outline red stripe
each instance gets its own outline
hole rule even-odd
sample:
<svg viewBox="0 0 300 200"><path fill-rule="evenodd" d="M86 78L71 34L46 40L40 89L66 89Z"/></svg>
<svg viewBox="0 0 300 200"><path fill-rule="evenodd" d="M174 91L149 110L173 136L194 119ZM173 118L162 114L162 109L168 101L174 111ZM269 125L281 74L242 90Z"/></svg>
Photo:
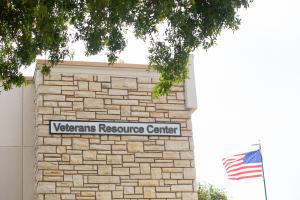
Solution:
<svg viewBox="0 0 300 200"><path fill-rule="evenodd" d="M225 163L229 161L236 160L238 157L238 159L242 156L233 156L229 158L224 158L222 159L223 163ZM244 155L243 154L243 156L244 156Z"/></svg>
<svg viewBox="0 0 300 200"><path fill-rule="evenodd" d="M238 154L231 156L230 156L226 158L222 158L222 161L227 160L234 159L236 159L232 157L235 157L245 155L243 152L242 154Z"/></svg>
<svg viewBox="0 0 300 200"><path fill-rule="evenodd" d="M243 157L246 155L243 154L239 154L241 155L230 156L232 157L224 158L222 159L223 163L225 163L232 160L235 160L239 159L242 155Z"/></svg>
<svg viewBox="0 0 300 200"><path fill-rule="evenodd" d="M262 165L261 164L259 165L249 165L251 166L244 165L241 167L236 168L231 170L228 170L227 173L228 173L241 170L244 169L256 168L260 167L261 169Z"/></svg>
<svg viewBox="0 0 300 200"><path fill-rule="evenodd" d="M233 174L228 174L228 176L232 177L241 175L245 174L254 173L258 173L262 172L261 168L260 170L252 170L248 171L240 172Z"/></svg>
<svg viewBox="0 0 300 200"><path fill-rule="evenodd" d="M236 154L232 156L238 156L245 155L245 153L240 153L242 154Z"/></svg>
<svg viewBox="0 0 300 200"><path fill-rule="evenodd" d="M240 160L241 159L242 159L244 158L240 158L238 159L232 159L225 162L223 162L224 167L226 167L231 164Z"/></svg>
<svg viewBox="0 0 300 200"><path fill-rule="evenodd" d="M223 165L225 165L227 162L237 160L235 159L228 159L225 161L223 161Z"/></svg>
<svg viewBox="0 0 300 200"><path fill-rule="evenodd" d="M231 178L229 177L230 180L238 180L250 178L262 177L262 174L258 175L254 175L248 176L244 176L236 178Z"/></svg>
<svg viewBox="0 0 300 200"><path fill-rule="evenodd" d="M240 166L245 163L243 162L243 160L242 162L240 162L236 164L226 167L225 166L226 171L234 167Z"/></svg>
<svg viewBox="0 0 300 200"><path fill-rule="evenodd" d="M238 161L240 161L244 159L244 156L243 158L237 159L233 161L229 162L225 164L223 162L223 164L225 168L229 165Z"/></svg>

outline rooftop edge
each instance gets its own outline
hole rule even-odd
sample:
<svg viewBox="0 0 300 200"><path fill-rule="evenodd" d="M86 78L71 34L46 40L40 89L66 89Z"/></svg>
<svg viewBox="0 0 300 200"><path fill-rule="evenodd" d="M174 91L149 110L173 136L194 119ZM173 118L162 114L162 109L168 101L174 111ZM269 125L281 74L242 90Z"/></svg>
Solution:
<svg viewBox="0 0 300 200"><path fill-rule="evenodd" d="M150 68L149 65L143 64L139 64L121 63L117 63L111 64L104 62L99 62L81 61L64 61L59 63L56 65L70 66L80 66L97 67L106 67L119 68L123 68L140 69L148 69ZM47 62L46 60L38 59L36 61L37 64L46 64Z"/></svg>

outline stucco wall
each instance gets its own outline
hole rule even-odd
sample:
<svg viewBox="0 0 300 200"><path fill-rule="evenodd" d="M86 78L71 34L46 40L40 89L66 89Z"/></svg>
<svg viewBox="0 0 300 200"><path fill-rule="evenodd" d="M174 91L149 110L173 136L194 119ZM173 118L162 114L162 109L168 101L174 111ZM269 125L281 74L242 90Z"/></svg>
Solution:
<svg viewBox="0 0 300 200"><path fill-rule="evenodd" d="M186 108L184 86L174 86L169 96L156 99L151 98L151 89L158 79L157 74L149 72L145 69L119 69L115 70L108 68L66 66L62 65L53 70L51 76L45 77L36 72L36 101L37 111L36 116L37 130L36 152L37 166L36 177L37 185L36 192L38 200L54 200L95 199L99 200L122 199L140 199L191 200L196 199L196 189L191 118L191 109ZM134 136L80 135L49 135L49 120L78 120L150 122L176 122L181 123L182 131L182 136L178 137L164 136Z"/></svg>
<svg viewBox="0 0 300 200"><path fill-rule="evenodd" d="M33 200L33 179L34 175L33 170L33 162L34 153L33 149L34 137L34 116L33 93L34 93L32 85L28 87L13 89L9 91L2 91L0 94L0 166L0 200Z"/></svg>

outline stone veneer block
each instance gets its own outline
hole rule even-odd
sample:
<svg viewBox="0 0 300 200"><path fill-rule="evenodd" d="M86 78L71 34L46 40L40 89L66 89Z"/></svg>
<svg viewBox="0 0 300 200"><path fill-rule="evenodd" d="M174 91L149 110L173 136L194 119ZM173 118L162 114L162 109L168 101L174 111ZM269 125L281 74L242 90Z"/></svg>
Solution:
<svg viewBox="0 0 300 200"><path fill-rule="evenodd" d="M97 192L96 195L96 199L99 200L111 200L112 199L111 194L111 192Z"/></svg>
<svg viewBox="0 0 300 200"><path fill-rule="evenodd" d="M119 89L137 89L137 83L135 78L112 78L112 88Z"/></svg>
<svg viewBox="0 0 300 200"><path fill-rule="evenodd" d="M73 138L73 149L76 150L88 150L89 148L89 140L84 138Z"/></svg>
<svg viewBox="0 0 300 200"><path fill-rule="evenodd" d="M101 83L99 82L90 82L89 85L89 90L92 91L101 91Z"/></svg>
<svg viewBox="0 0 300 200"><path fill-rule="evenodd" d="M116 176L89 176L88 178L88 182L91 183L120 183L120 177Z"/></svg>
<svg viewBox="0 0 300 200"><path fill-rule="evenodd" d="M142 152L144 151L143 146L143 142L128 142L128 152Z"/></svg>
<svg viewBox="0 0 300 200"><path fill-rule="evenodd" d="M87 98L85 98L84 103L84 107L89 108L103 108L104 106L104 104L103 99Z"/></svg>
<svg viewBox="0 0 300 200"><path fill-rule="evenodd" d="M55 182L39 182L37 186L37 192L40 193L55 193Z"/></svg>

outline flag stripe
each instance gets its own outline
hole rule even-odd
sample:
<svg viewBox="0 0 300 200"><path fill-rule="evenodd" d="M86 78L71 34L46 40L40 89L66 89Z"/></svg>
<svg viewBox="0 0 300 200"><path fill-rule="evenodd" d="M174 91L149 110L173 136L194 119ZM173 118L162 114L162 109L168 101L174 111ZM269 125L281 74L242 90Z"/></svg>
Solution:
<svg viewBox="0 0 300 200"><path fill-rule="evenodd" d="M228 179L233 180L238 180L245 179L249 178L262 177L262 167L260 150L256 150L258 151L254 151L241 154L238 154L231 156L222 159L222 162L227 173L228 177Z"/></svg>
<svg viewBox="0 0 300 200"><path fill-rule="evenodd" d="M236 178L228 178L231 180L240 180L250 178L262 177L262 174L259 174L257 175L243 176Z"/></svg>
<svg viewBox="0 0 300 200"><path fill-rule="evenodd" d="M236 159L229 162L226 162L222 164L226 167L229 165L231 165L240 161L243 161L244 157L244 155L242 158Z"/></svg>
<svg viewBox="0 0 300 200"><path fill-rule="evenodd" d="M251 165L247 166L242 166L234 169L228 170L227 169L227 173L229 173L242 170L245 169L260 168L263 166L261 165Z"/></svg>
<svg viewBox="0 0 300 200"><path fill-rule="evenodd" d="M244 157L244 154L240 154L232 156L225 158L223 158L222 161L233 160L238 159L236 158Z"/></svg>
<svg viewBox="0 0 300 200"><path fill-rule="evenodd" d="M259 166L257 165L261 166L261 164L259 163L254 163L244 164L244 162L240 162L238 165L234 166L227 167L227 170L226 171L237 169L241 167L244 167L245 165L248 166Z"/></svg>
<svg viewBox="0 0 300 200"><path fill-rule="evenodd" d="M239 154L241 155L237 155L231 156L227 158L223 158L222 161L224 162L232 160L235 160L245 156L244 154Z"/></svg>
<svg viewBox="0 0 300 200"><path fill-rule="evenodd" d="M227 170L229 170L229 169L243 165L245 163L242 161L239 162L224 168Z"/></svg>
<svg viewBox="0 0 300 200"><path fill-rule="evenodd" d="M244 171L236 173L228 173L228 176L237 176L245 174L256 173L260 173L263 171L261 170L250 170L248 171Z"/></svg>

